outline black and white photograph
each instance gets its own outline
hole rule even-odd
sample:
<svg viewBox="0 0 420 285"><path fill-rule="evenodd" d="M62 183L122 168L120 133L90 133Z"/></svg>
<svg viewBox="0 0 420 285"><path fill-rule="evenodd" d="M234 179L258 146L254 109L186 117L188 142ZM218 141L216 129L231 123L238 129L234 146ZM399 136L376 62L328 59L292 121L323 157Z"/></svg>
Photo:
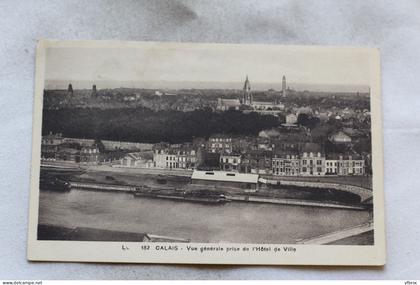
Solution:
<svg viewBox="0 0 420 285"><path fill-rule="evenodd" d="M371 115L380 102L378 83L379 74L378 51L371 49L254 45L184 44L159 43L74 42L40 42L37 78L39 116L34 126L31 211L35 241L118 243L123 251L134 243L138 246L159 244L165 251L190 251L194 244L211 245L212 255L225 245L236 244L229 250L235 251L248 244L251 251L273 251L276 245L292 245L286 251L296 251L295 246L305 245L342 246L349 249L360 246L361 250L383 244L383 223L381 151L381 138L373 135L375 127L380 132L380 117Z"/></svg>

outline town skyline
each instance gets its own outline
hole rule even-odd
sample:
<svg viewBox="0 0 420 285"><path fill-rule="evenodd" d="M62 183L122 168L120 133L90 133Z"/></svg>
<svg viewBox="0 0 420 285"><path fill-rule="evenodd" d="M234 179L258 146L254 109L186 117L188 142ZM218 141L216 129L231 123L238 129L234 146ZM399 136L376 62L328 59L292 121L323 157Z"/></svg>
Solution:
<svg viewBox="0 0 420 285"><path fill-rule="evenodd" d="M45 80L45 90L66 90L71 83L74 89L91 89L93 85L96 85L97 89L116 89L120 88L137 89L155 89L159 90L172 89L193 89L204 90L208 89L231 90L242 90L243 85L246 75L244 75L242 81L223 82L209 81L151 81L128 81L90 80ZM287 88L289 88L299 92L303 91L320 92L354 93L368 93L371 88L367 85L358 85L318 83L317 84L303 83L299 83L291 81L287 83ZM277 82L254 82L251 77L250 79L253 91L282 90L282 85L281 79Z"/></svg>
<svg viewBox="0 0 420 285"><path fill-rule="evenodd" d="M54 47L46 49L45 82L63 80L75 82L79 81L96 82L159 82L163 85L167 82L193 82L242 83L247 74L252 82L262 84L280 83L283 75L296 84L312 84L355 85L368 86L370 82L370 73L369 64L370 51L363 49L320 50L316 48L306 48L299 50L294 47L262 46L257 45L250 48L240 48L236 45L215 45L211 48L199 45L181 44L175 49L169 44L150 44L145 44L140 48L126 48L123 53L117 48Z"/></svg>

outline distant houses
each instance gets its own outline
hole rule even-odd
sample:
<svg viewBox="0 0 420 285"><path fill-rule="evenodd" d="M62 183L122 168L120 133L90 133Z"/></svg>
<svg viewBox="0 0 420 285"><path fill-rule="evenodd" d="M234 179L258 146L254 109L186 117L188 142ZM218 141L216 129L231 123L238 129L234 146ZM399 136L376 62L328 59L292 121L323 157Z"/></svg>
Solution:
<svg viewBox="0 0 420 285"><path fill-rule="evenodd" d="M362 175L366 174L366 166L370 164L370 156L358 154L349 147L341 148L346 151L338 153L332 153L326 152L322 145L308 141L307 134L291 129L287 136L280 131L273 129L260 132L259 137L231 136L224 134L214 134L207 139L201 138L196 138L190 143L173 144L165 143L158 143L146 148L130 151L131 144L127 144L125 150L117 149L111 150L101 153L97 144L87 140L79 140L79 143L73 139L66 139L60 134L49 134L43 137L41 149L42 159L77 163L85 165L94 165L104 163L109 163L116 167L143 168L174 170L187 170L220 171L239 174L251 174L281 176L289 176ZM351 137L342 131L330 134L328 138L331 143L341 146L351 144ZM118 146L124 145L119 142Z"/></svg>
<svg viewBox="0 0 420 285"><path fill-rule="evenodd" d="M295 153L285 152L278 152L273 156L272 161L272 174L276 176L298 176L300 173L300 159L299 155Z"/></svg>
<svg viewBox="0 0 420 285"><path fill-rule="evenodd" d="M89 165L92 164L98 164L100 156L99 158L100 153L97 145L91 145L89 146L82 146L82 147L79 154L80 156L80 163Z"/></svg>
<svg viewBox="0 0 420 285"><path fill-rule="evenodd" d="M196 165L197 158L196 151L191 144L177 144L171 145L169 144L161 143L155 145L153 153L153 167L163 169L195 169Z"/></svg>
<svg viewBox="0 0 420 285"><path fill-rule="evenodd" d="M340 132L332 134L329 138L330 141L335 144L348 144L352 142L352 141L351 137L344 133L345 132L340 131Z"/></svg>
<svg viewBox="0 0 420 285"><path fill-rule="evenodd" d="M235 110L240 110L241 104L240 100L238 99L227 99L219 98L217 102L217 104L216 109L220 111Z"/></svg>
<svg viewBox="0 0 420 285"><path fill-rule="evenodd" d="M232 153L233 149L232 140L232 138L226 135L220 134L215 134L217 135L212 135L209 139L208 145L210 152L215 153Z"/></svg>
<svg viewBox="0 0 420 285"><path fill-rule="evenodd" d="M41 147L41 159L44 160L57 161L61 161L69 163L77 163L87 165L94 165L99 163L100 158L100 154L98 146L94 144L82 145L71 141L67 141L66 139L62 137L62 134L54 134L50 133L42 138Z"/></svg>
<svg viewBox="0 0 420 285"><path fill-rule="evenodd" d="M325 161L325 168L326 174L343 175L361 175L365 174L365 161L360 155L354 154L338 154L334 153L328 155Z"/></svg>
<svg viewBox="0 0 420 285"><path fill-rule="evenodd" d="M130 152L132 153L128 153L123 157L121 159L121 166L125 167L140 168L152 168L153 166L153 159L150 159L146 157L143 153L139 152Z"/></svg>
<svg viewBox="0 0 420 285"><path fill-rule="evenodd" d="M221 170L228 171L239 172L240 170L241 160L241 156L240 154L236 154L229 153L225 154L221 154L220 157L220 166Z"/></svg>

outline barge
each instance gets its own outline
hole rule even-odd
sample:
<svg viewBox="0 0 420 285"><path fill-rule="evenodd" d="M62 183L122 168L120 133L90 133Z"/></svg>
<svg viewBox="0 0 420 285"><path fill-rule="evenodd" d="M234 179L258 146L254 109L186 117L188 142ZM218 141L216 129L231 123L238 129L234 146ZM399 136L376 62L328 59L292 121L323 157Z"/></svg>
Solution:
<svg viewBox="0 0 420 285"><path fill-rule="evenodd" d="M187 191L178 190L174 188L172 189L153 189L147 186L137 186L132 194L136 197L141 197L156 198L173 200L205 204L224 204L230 201L223 193L219 192L211 191L207 190Z"/></svg>
<svg viewBox="0 0 420 285"><path fill-rule="evenodd" d="M39 186L40 190L55 191L63 192L67 192L71 190L71 184L68 182L55 177L45 177L41 176L40 178L40 182Z"/></svg>

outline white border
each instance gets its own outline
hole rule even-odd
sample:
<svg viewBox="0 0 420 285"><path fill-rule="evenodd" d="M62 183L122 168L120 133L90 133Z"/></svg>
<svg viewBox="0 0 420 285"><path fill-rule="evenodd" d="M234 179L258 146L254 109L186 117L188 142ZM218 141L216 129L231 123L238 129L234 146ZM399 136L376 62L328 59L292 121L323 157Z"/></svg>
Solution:
<svg viewBox="0 0 420 285"><path fill-rule="evenodd" d="M172 263L195 264L253 264L260 265L264 264L303 265L358 265L381 266L385 264L385 235L383 173L383 154L382 131L379 49L366 48L297 46L259 45L176 43L100 41L62 41L40 40L37 48L33 126L30 204L28 234L28 247L27 254L28 260L37 261L72 261L95 262L142 263ZM141 245L149 244L153 247L160 245L169 245L165 243L107 242L53 241L38 241L37 236L39 189L41 129L45 65L45 51L47 47L74 47L107 48L113 47L124 48L140 48L146 46L156 46L168 48L175 48L181 45L186 46L190 45L199 48L225 49L224 48L276 49L280 51L289 49L305 51L311 49L325 52L356 51L368 53L370 58L372 142L374 225L374 245L357 246L319 245L289 245L297 249L295 253L279 252L256 253L252 252L224 253L216 252L203 254L199 252L195 253L184 251L155 251L145 252L140 250ZM225 247L234 246L240 247L257 245L239 244L200 244L192 243L197 246L221 246ZM128 246L131 250L125 251L121 250L122 245ZM263 246L282 247L288 245L265 245ZM173 245L186 246L185 244L169 243Z"/></svg>

